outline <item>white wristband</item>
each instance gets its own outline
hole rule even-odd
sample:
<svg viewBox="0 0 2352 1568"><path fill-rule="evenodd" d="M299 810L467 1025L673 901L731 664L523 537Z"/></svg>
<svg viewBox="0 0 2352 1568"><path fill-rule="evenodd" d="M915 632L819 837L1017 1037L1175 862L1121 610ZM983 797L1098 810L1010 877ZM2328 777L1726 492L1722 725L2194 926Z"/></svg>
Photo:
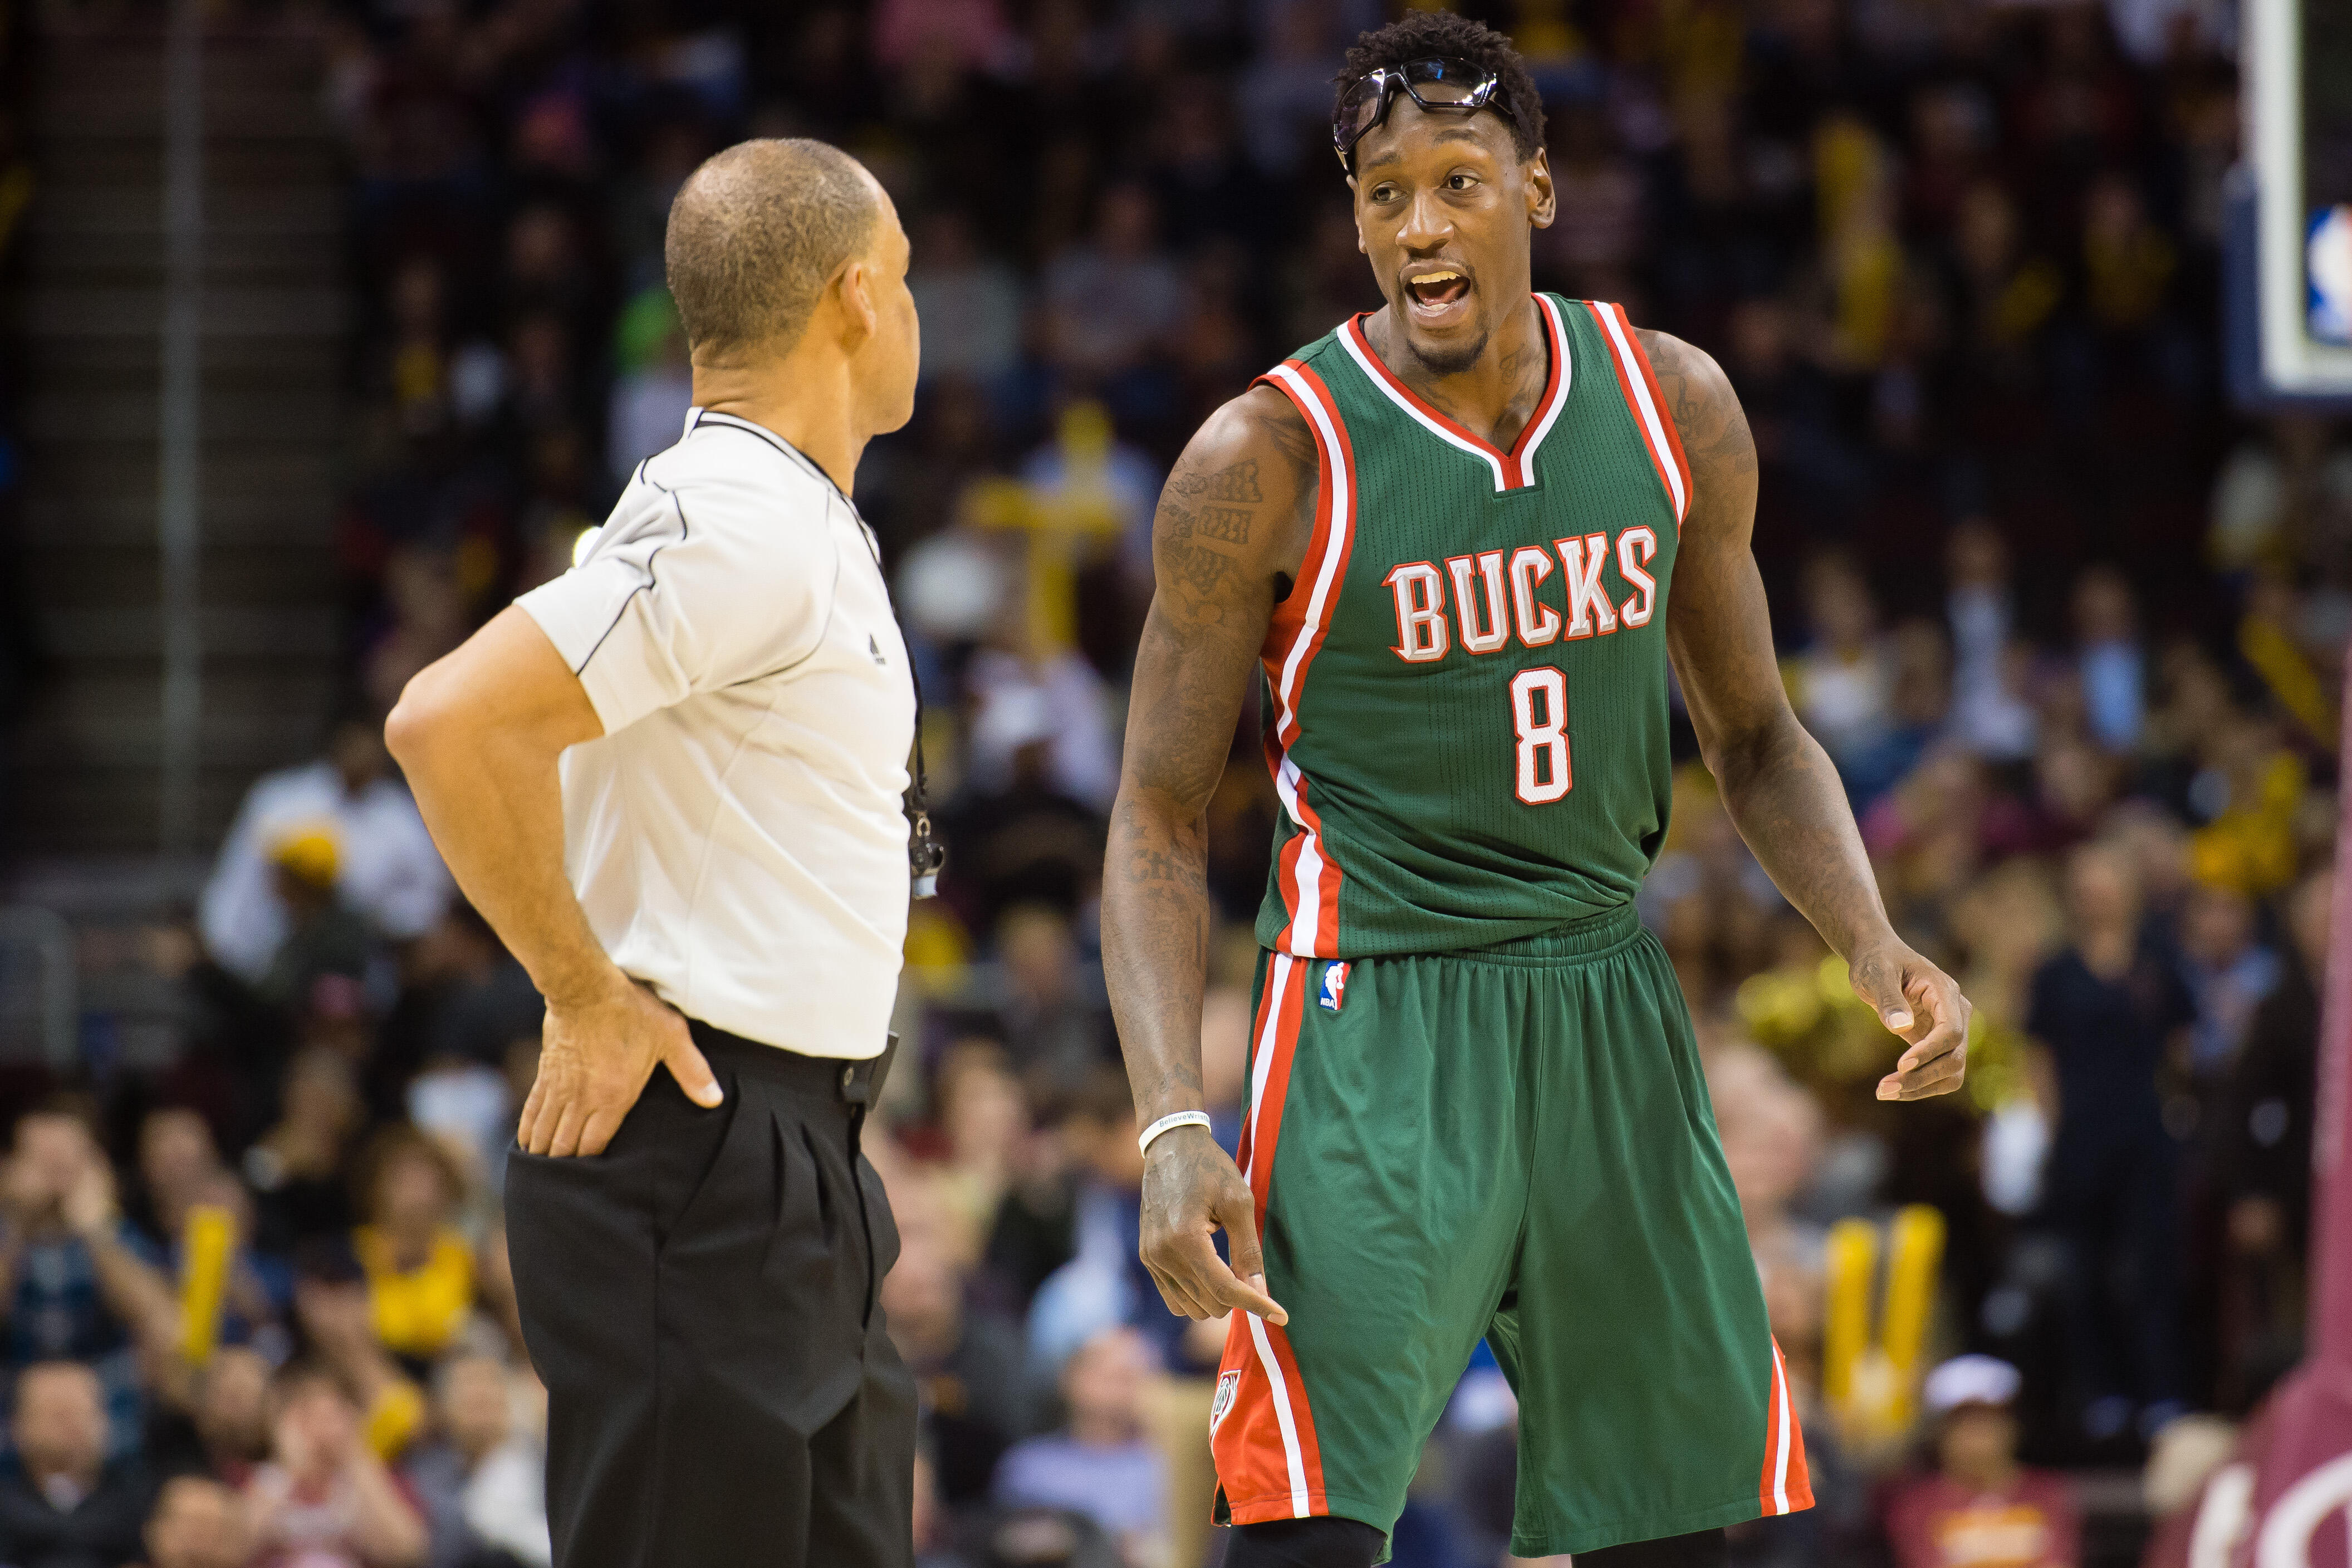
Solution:
<svg viewBox="0 0 2352 1568"><path fill-rule="evenodd" d="M1186 1110L1165 1116L1153 1122L1139 1136L1139 1150L1146 1154L1154 1140L1168 1131L1181 1127L1191 1126L1210 1127L1212 1119L1205 1111Z"/></svg>

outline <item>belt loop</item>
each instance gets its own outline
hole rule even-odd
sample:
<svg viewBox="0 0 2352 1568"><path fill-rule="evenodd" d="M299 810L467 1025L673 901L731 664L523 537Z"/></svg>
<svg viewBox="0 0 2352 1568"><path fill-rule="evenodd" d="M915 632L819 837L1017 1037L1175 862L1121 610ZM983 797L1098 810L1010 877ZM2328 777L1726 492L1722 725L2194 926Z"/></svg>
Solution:
<svg viewBox="0 0 2352 1568"><path fill-rule="evenodd" d="M887 1036L885 1049L876 1057L860 1061L845 1061L840 1069L837 1080L840 1099L852 1105L870 1109L878 1104L882 1089L898 1045L898 1036L894 1031Z"/></svg>

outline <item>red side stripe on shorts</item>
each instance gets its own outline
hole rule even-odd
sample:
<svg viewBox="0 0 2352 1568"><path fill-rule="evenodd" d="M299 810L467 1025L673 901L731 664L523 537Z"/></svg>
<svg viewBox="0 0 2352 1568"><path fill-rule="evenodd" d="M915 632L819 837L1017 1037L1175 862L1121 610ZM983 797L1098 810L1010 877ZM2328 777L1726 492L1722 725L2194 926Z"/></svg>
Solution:
<svg viewBox="0 0 2352 1568"><path fill-rule="evenodd" d="M1212 1433L1212 1444L1221 1487L1234 1521L1242 1524L1327 1512L1324 1482L1313 1415L1297 1362L1282 1329L1247 1313L1234 1313L1220 1369L1220 1384L1234 1379L1234 1395ZM1255 1195L1257 1222L1262 1237L1282 1110L1306 999L1309 965L1286 953L1276 953L1269 967L1253 1047L1251 1101L1240 1144L1242 1168Z"/></svg>
<svg viewBox="0 0 2352 1568"><path fill-rule="evenodd" d="M1813 1507L1801 1425L1776 1338L1771 1344L1770 1375L1766 1414L1766 1444L1759 1493L1760 1510L1767 1516L1786 1514Z"/></svg>

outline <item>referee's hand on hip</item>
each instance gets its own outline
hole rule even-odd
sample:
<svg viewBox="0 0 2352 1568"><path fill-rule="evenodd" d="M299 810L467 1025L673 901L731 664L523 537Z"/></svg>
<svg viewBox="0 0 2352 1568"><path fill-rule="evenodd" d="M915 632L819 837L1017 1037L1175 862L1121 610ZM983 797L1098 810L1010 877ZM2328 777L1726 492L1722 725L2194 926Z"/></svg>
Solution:
<svg viewBox="0 0 2352 1568"><path fill-rule="evenodd" d="M639 1096L656 1065L665 1065L690 1100L708 1109L719 1105L723 1093L682 1016L639 983L613 967L609 982L588 998L548 1003L538 1073L520 1116L517 1141L530 1153L562 1157L601 1154Z"/></svg>

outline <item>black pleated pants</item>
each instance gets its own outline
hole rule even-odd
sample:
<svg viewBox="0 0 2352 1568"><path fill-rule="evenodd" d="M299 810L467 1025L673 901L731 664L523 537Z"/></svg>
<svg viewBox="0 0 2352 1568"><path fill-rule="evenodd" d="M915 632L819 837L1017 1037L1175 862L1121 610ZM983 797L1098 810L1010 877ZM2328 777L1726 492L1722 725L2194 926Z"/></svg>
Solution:
<svg viewBox="0 0 2352 1568"><path fill-rule="evenodd" d="M876 1293L899 1247L881 1184L857 1145L878 1066L799 1056L696 1024L692 1030L726 1094L719 1109L697 1108L660 1067L603 1155L565 1160L511 1152L505 1192L509 1245L526 1344L550 1395L548 1500L556 1568L910 1568L916 1386L885 1331Z"/></svg>

